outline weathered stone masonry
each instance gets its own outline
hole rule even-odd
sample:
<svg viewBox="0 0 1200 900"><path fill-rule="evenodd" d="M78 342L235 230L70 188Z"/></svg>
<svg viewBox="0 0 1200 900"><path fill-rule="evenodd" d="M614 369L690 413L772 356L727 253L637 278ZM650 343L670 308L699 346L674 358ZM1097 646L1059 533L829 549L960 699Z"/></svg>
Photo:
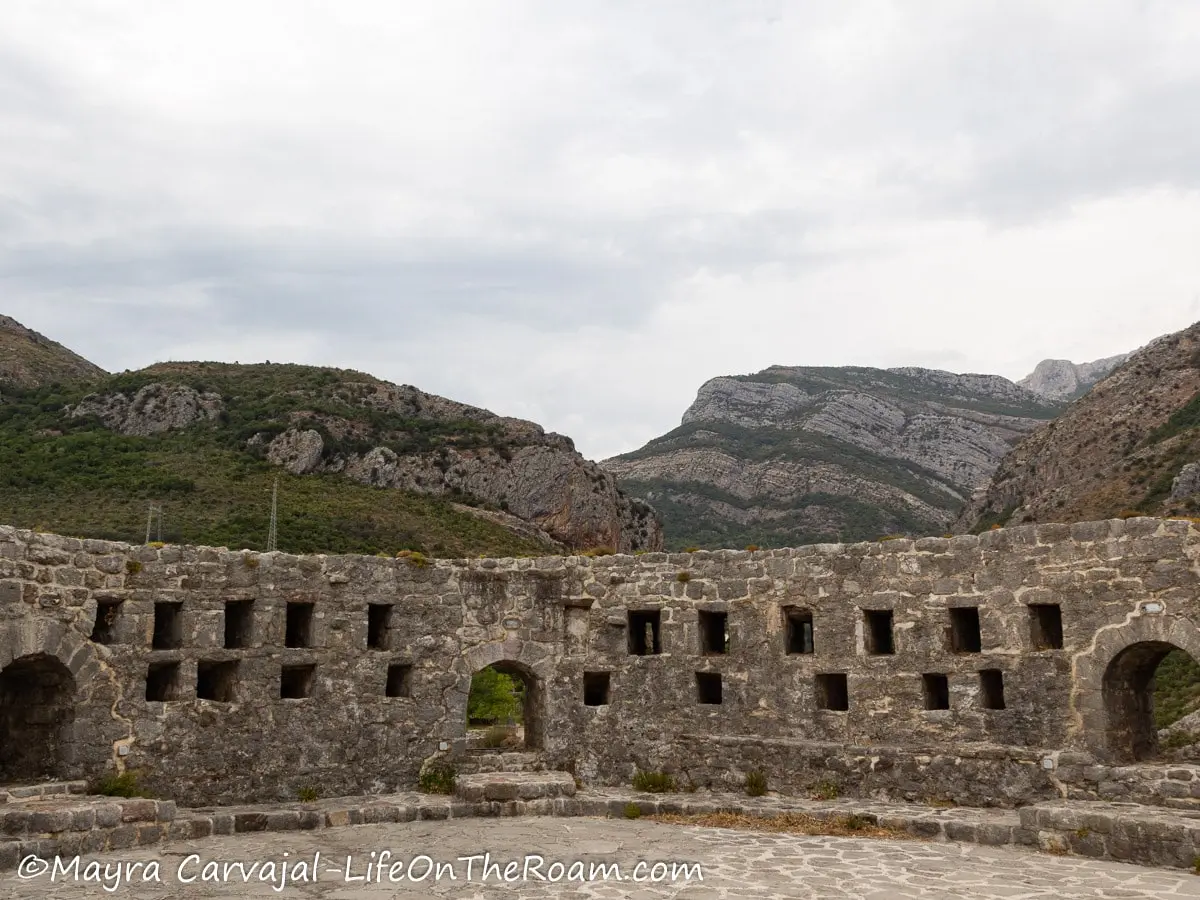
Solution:
<svg viewBox="0 0 1200 900"><path fill-rule="evenodd" d="M1009 804L1044 796L1097 796L1132 771L1112 767L1154 754L1148 678L1164 653L1178 646L1200 659L1199 530L1186 520L1130 519L1072 525L1022 526L981 535L768 551L430 562L366 557L302 557L186 547L141 547L0 529L0 780L93 777L115 769L136 768L148 785L187 804L294 797L305 786L327 795L411 788L426 760L462 752L470 675L496 663L524 677L529 688L528 739L543 763L597 784L626 783L636 769L667 769L685 783L735 785L749 768L764 768L775 788L800 792L828 782L844 793Z"/></svg>

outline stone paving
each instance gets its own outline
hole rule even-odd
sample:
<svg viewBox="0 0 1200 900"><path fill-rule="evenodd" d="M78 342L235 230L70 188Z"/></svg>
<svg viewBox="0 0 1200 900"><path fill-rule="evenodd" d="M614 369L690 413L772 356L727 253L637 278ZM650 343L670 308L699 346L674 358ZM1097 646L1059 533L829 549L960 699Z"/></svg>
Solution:
<svg viewBox="0 0 1200 900"><path fill-rule="evenodd" d="M368 898L511 898L682 898L688 900L803 898L839 900L901 900L905 898L1001 900L1156 898L1200 898L1200 878L1189 873L966 844L792 836L673 826L641 821L591 819L523 818L422 821L310 832L244 834L173 843L165 848L111 853L85 858L78 881L51 883L48 876L23 880L14 872L0 873L0 897L60 900L113 896L144 900L175 898L289 897L319 900L364 900ZM620 863L625 882L551 883L519 878L528 853L545 857L540 872L550 877L553 863ZM238 872L204 883L204 865L267 862L292 866L294 876L304 877L319 851L319 881L275 890L270 878L244 883ZM631 880L638 861L700 864L704 880L637 884ZM457 880L388 881L392 870L404 877L410 860L421 854L456 867ZM88 860L112 864L157 863L158 871L144 867L110 893L99 880L85 881ZM462 858L486 853L503 867L514 860L516 881L480 877L480 861L473 862L470 882ZM382 884L346 880L366 876L372 853L390 850L401 864L398 870L383 869ZM182 863L184 878L196 878L195 883L181 883L175 876ZM422 861L412 874L426 871Z"/></svg>

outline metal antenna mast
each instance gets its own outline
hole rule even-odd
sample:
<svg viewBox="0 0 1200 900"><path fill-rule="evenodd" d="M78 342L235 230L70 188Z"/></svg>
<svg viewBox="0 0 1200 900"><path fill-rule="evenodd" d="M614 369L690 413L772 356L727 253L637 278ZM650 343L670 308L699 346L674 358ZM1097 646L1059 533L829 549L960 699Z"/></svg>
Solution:
<svg viewBox="0 0 1200 900"><path fill-rule="evenodd" d="M272 552L277 550L277 512L278 490L278 477L276 477L273 484L269 530L266 551Z"/></svg>
<svg viewBox="0 0 1200 900"><path fill-rule="evenodd" d="M157 533L156 540L161 542L162 532L162 506L158 503L150 502L149 509L145 541L146 545L150 543L154 527L156 514L157 516Z"/></svg>

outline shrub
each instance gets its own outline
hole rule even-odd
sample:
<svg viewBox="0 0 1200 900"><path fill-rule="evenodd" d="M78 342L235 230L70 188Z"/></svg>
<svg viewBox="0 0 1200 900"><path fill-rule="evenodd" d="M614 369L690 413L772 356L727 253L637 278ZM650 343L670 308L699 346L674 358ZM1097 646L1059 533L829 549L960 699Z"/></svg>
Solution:
<svg viewBox="0 0 1200 900"><path fill-rule="evenodd" d="M676 581L680 583L685 583L689 582L691 577L689 572L679 572L676 577Z"/></svg>
<svg viewBox="0 0 1200 900"><path fill-rule="evenodd" d="M873 827L875 823L865 816L857 814L852 814L844 818L842 822L843 826L848 830L853 831L861 831Z"/></svg>
<svg viewBox="0 0 1200 900"><path fill-rule="evenodd" d="M682 552L687 553L693 553L697 552L701 549L696 546L689 546L684 548Z"/></svg>
<svg viewBox="0 0 1200 900"><path fill-rule="evenodd" d="M614 555L615 551L611 547L603 546L599 546L580 551L578 555L585 557L597 557Z"/></svg>
<svg viewBox="0 0 1200 900"><path fill-rule="evenodd" d="M142 797L148 796L139 783L137 773L131 769L122 773L108 775L96 782L91 789L91 793L98 795L127 798Z"/></svg>
<svg viewBox="0 0 1200 900"><path fill-rule="evenodd" d="M400 559L404 559L408 564L416 568L422 568L428 566L429 562L427 557L419 551L407 550L397 552L396 557Z"/></svg>
<svg viewBox="0 0 1200 900"><path fill-rule="evenodd" d="M152 541L147 546L154 549L161 549L165 547L165 543L161 541Z"/></svg>
<svg viewBox="0 0 1200 900"><path fill-rule="evenodd" d="M840 795L840 789L835 783L828 781L822 781L813 788L813 799L820 800L836 800Z"/></svg>
<svg viewBox="0 0 1200 900"><path fill-rule="evenodd" d="M630 802L625 805L624 812L625 819L638 819L642 815L640 807L636 803Z"/></svg>
<svg viewBox="0 0 1200 900"><path fill-rule="evenodd" d="M126 571L127 575L132 576L139 574L142 570L142 563L136 560L128 560L126 564Z"/></svg>
<svg viewBox="0 0 1200 900"><path fill-rule="evenodd" d="M672 776L663 772L647 772L639 770L634 776L632 786L637 791L653 793L668 793L676 790L676 785Z"/></svg>
<svg viewBox="0 0 1200 900"><path fill-rule="evenodd" d="M456 771L452 764L438 761L427 765L422 771L419 778L419 790L424 793L433 794L451 794L455 791L456 777Z"/></svg>
<svg viewBox="0 0 1200 900"><path fill-rule="evenodd" d="M759 770L755 770L747 773L745 780L745 791L748 796L755 797L764 796L768 791L768 781L765 773Z"/></svg>
<svg viewBox="0 0 1200 900"><path fill-rule="evenodd" d="M497 749L505 746L510 743L513 737L513 731L508 727L504 725L492 725L485 733L483 739L483 746L490 749Z"/></svg>
<svg viewBox="0 0 1200 900"><path fill-rule="evenodd" d="M309 803L319 800L319 792L317 788L313 786L303 786L297 792L299 801Z"/></svg>
<svg viewBox="0 0 1200 900"><path fill-rule="evenodd" d="M748 552L754 552L759 550L761 548L755 544L748 544L745 549Z"/></svg>
<svg viewBox="0 0 1200 900"><path fill-rule="evenodd" d="M1163 740L1161 745L1163 749L1168 750L1179 749L1197 743L1200 739L1200 735L1186 730L1182 730L1172 732Z"/></svg>
<svg viewBox="0 0 1200 900"><path fill-rule="evenodd" d="M257 557L247 554L243 556L243 565L247 568L253 569L259 567L259 561Z"/></svg>

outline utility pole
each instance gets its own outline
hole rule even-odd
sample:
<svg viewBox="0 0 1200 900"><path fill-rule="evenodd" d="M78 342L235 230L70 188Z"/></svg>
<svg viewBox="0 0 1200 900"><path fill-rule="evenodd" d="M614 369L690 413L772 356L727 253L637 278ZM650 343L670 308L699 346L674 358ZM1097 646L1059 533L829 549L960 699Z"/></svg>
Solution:
<svg viewBox="0 0 1200 900"><path fill-rule="evenodd" d="M162 533L162 506L158 503L150 502L149 507L146 535L144 543L150 544L156 517L157 515L157 534L156 539L161 543Z"/></svg>
<svg viewBox="0 0 1200 900"><path fill-rule="evenodd" d="M271 505L270 520L266 551L271 552L277 550L277 512L278 490L278 477L276 477L273 485Z"/></svg>

